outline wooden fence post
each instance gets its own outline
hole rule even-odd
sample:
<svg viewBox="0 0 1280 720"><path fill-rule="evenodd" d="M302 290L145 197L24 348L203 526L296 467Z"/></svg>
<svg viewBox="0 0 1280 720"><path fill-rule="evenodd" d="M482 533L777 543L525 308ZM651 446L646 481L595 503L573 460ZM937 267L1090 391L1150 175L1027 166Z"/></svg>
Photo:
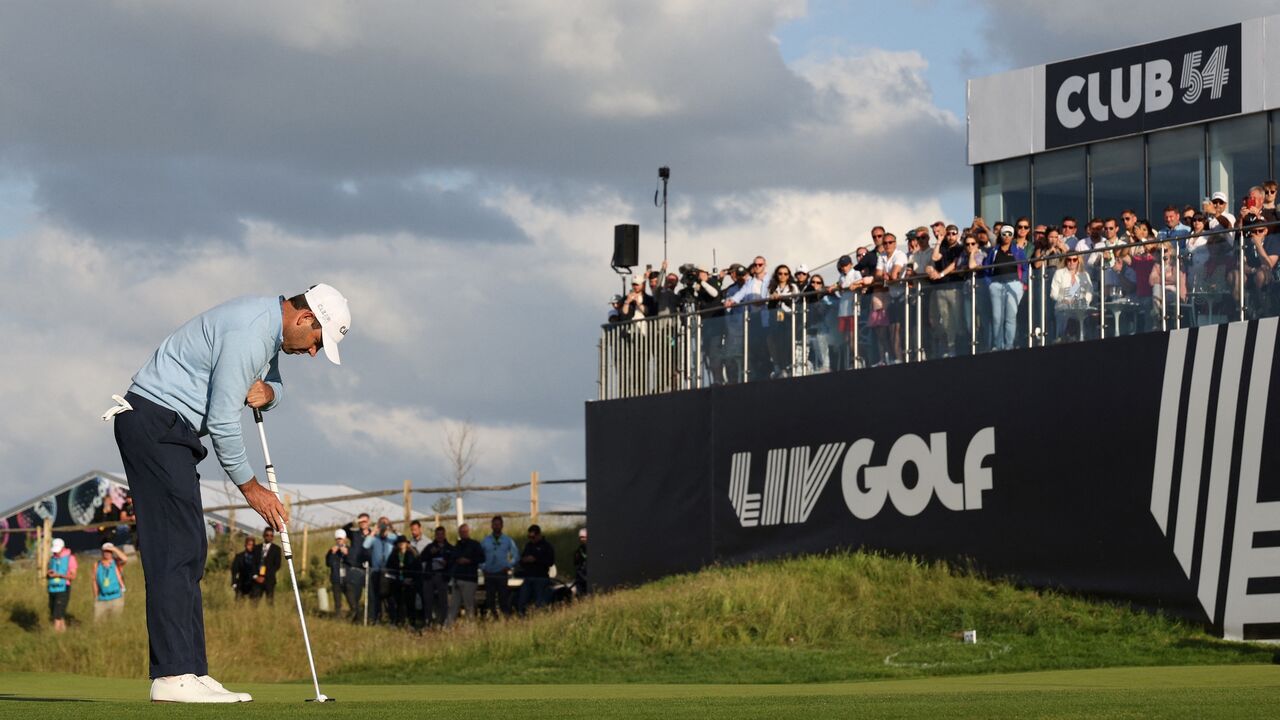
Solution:
<svg viewBox="0 0 1280 720"><path fill-rule="evenodd" d="M51 550L53 518L45 518L43 522L43 531L40 546L41 551L40 576L41 578L45 577L48 569L51 558Z"/></svg>
<svg viewBox="0 0 1280 720"><path fill-rule="evenodd" d="M301 569L303 573L306 573L308 564L308 548L309 526L303 525L302 557L301 562Z"/></svg>
<svg viewBox="0 0 1280 720"><path fill-rule="evenodd" d="M35 565L38 574L38 578L42 579L44 575L43 542L43 525L35 527Z"/></svg>
<svg viewBox="0 0 1280 720"><path fill-rule="evenodd" d="M458 527L465 523L463 499L460 493L456 497L456 518Z"/></svg>
<svg viewBox="0 0 1280 720"><path fill-rule="evenodd" d="M402 529L402 534L409 535L409 525L411 521L412 513L411 493L412 493L410 478L404 481L403 497L404 515L404 525Z"/></svg>
<svg viewBox="0 0 1280 720"><path fill-rule="evenodd" d="M530 506L531 524L538 524L539 504L539 474L536 470L531 473L530 490Z"/></svg>

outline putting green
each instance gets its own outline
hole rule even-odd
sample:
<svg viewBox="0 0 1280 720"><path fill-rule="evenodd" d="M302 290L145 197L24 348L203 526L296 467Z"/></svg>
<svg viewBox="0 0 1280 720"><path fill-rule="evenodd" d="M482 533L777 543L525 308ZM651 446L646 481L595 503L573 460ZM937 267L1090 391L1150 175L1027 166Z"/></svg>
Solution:
<svg viewBox="0 0 1280 720"><path fill-rule="evenodd" d="M236 684L234 689L254 694L252 705L222 706L149 705L146 682L43 673L0 673L0 715L13 717L18 712L35 712L41 717L97 718L144 714L159 717L264 717L296 716L304 712L365 713L375 708L390 714L448 706L452 711L508 713L516 711L561 717L682 717L715 718L811 716L815 713L868 717L1012 717L1017 716L1240 717L1280 704L1280 666L1236 665L1097 669L844 683L769 685L662 685L640 684L584 685L326 685L321 688L339 701L321 706L302 702L312 694L309 684Z"/></svg>

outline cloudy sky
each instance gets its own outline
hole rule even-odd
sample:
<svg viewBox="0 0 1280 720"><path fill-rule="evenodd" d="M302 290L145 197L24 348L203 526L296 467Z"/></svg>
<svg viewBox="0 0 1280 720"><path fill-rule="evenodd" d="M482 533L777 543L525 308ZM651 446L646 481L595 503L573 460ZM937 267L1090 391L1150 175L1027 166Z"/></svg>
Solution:
<svg viewBox="0 0 1280 720"><path fill-rule="evenodd" d="M921 0L893 5L782 0L509 0L446 2L68 0L0 5L0 368L0 508L94 468L120 469L109 426L96 419L165 335L192 315L237 294L292 294L315 282L330 282L349 295L354 320L339 369L319 359L282 358L288 398L268 422L282 479L384 488L444 481L443 431L450 423L473 422L479 436L478 484L584 475L583 403L595 393L594 345L607 298L619 285L608 265L614 223L638 222L645 261L661 261L661 213L651 205L658 165L672 166L670 253L674 264L688 260L730 262L754 255L815 266L861 243L874 222L895 228L971 214L971 171L964 165L964 79L1274 13L1274 2L1224 0L1175 8L1164 2ZM200 467L206 477L223 477L212 457ZM581 502L568 490L556 496L566 506Z"/></svg>

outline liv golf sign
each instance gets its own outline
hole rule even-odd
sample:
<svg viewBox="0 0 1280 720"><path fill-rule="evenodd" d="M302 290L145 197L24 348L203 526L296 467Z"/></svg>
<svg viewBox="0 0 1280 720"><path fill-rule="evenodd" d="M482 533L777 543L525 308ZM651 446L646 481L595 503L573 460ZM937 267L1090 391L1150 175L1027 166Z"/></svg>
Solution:
<svg viewBox="0 0 1280 720"><path fill-rule="evenodd" d="M1206 120L1241 112L1241 28L1238 24L1158 42L1047 65L1045 73L1045 148L1053 148Z"/></svg>

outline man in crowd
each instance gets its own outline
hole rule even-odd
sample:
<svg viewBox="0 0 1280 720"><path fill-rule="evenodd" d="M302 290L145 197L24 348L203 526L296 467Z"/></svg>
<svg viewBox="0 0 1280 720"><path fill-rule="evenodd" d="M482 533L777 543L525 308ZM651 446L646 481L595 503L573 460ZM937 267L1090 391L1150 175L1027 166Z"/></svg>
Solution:
<svg viewBox="0 0 1280 720"><path fill-rule="evenodd" d="M550 603L550 570L555 564L554 548L543 536L540 526L532 523L528 530L528 540L521 554L518 572L522 579L517 602L518 612L525 616L530 600L540 609Z"/></svg>
<svg viewBox="0 0 1280 720"><path fill-rule="evenodd" d="M886 363L903 361L902 330L902 320L905 310L905 290L900 280L908 261L905 252L898 249L896 235L885 232L876 260L875 280L880 285L876 295L883 307L873 308L873 312L884 312L886 321L876 323L876 337L880 352L881 362Z"/></svg>
<svg viewBox="0 0 1280 720"><path fill-rule="evenodd" d="M1074 216L1065 216L1061 222L1061 228L1062 240L1069 251L1086 250L1092 246L1078 247L1082 242L1087 242L1087 236L1083 237L1079 234L1078 222Z"/></svg>
<svg viewBox="0 0 1280 720"><path fill-rule="evenodd" d="M208 548L196 466L208 454L199 437L207 432L224 471L266 523L279 530L289 519L280 499L256 480L242 440L241 415L244 405L270 411L284 393L278 368L278 353L315 356L321 349L332 363L340 365L339 343L347 334L351 320L347 300L333 287L321 284L288 299L278 295L241 298L224 303L192 319L168 337L135 376L127 394L102 417L115 420L115 435L137 509L137 526L147 590L146 600L150 653L151 700L175 702L242 702L252 700L247 694L232 693L208 675L200 587Z"/></svg>
<svg viewBox="0 0 1280 720"><path fill-rule="evenodd" d="M347 593L346 586L348 569L347 558L351 551L345 530L340 528L334 531L334 543L327 552L325 558L325 563L329 571L330 588L333 596L334 609L333 613L336 618L342 615L342 602ZM357 606L358 601L348 605L353 608Z"/></svg>
<svg viewBox="0 0 1280 720"><path fill-rule="evenodd" d="M495 516L491 522L492 534L485 536L481 542L485 557L483 565L485 592L485 611L492 618L497 618L499 609L504 616L510 616L513 612L511 593L508 581L519 557L518 549L512 539L503 533L504 523L502 516Z"/></svg>
<svg viewBox="0 0 1280 720"><path fill-rule="evenodd" d="M1121 212L1121 219L1123 227L1119 234L1120 239L1125 243L1129 243L1134 242L1134 226L1139 219L1135 211L1131 209L1126 209Z"/></svg>
<svg viewBox="0 0 1280 720"><path fill-rule="evenodd" d="M95 592L94 621L96 622L108 616L119 615L123 612L125 586L123 576L123 568L127 561L126 555L112 543L108 542L102 545L100 561L94 565Z"/></svg>
<svg viewBox="0 0 1280 720"><path fill-rule="evenodd" d="M256 599L261 596L262 588L259 573L262 557L261 549L257 547L256 539L251 536L247 536L244 541L244 549L234 557L231 566L231 582L237 599Z"/></svg>
<svg viewBox="0 0 1280 720"><path fill-rule="evenodd" d="M943 220L936 220L930 227L932 234L932 238L929 243L930 248L935 247L940 244L945 240L945 236L947 225Z"/></svg>
<svg viewBox="0 0 1280 720"><path fill-rule="evenodd" d="M75 556L65 545L63 538L54 538L51 543L51 555L46 573L50 615L54 632L64 632L66 628L66 613L69 601L71 585L77 574L77 562Z"/></svg>
<svg viewBox="0 0 1280 720"><path fill-rule="evenodd" d="M262 563L259 569L260 582L262 586L262 591L269 602L273 602L278 573L281 567L283 558L281 548L274 544L274 530L270 527L266 527L263 532L263 543L261 547L262 555Z"/></svg>
<svg viewBox="0 0 1280 720"><path fill-rule="evenodd" d="M929 308L929 319L934 331L934 352L937 357L949 357L954 355L959 332L957 326L960 290L957 281L963 281L963 273L957 273L958 263L966 248L960 243L960 234L957 225L947 225L941 242L932 249L929 262L924 268L930 283L931 302Z"/></svg>
<svg viewBox="0 0 1280 720"><path fill-rule="evenodd" d="M464 523L458 527L459 538L451 555L448 570L453 585L449 600L448 614L444 626L450 628L457 619L460 610L465 607L467 618L476 619L476 589L479 569L485 562L486 554L481 544L470 537L470 526Z"/></svg>
<svg viewBox="0 0 1280 720"><path fill-rule="evenodd" d="M1157 234L1157 238L1163 241L1171 242L1179 253L1185 253L1184 240L1191 232L1190 228L1181 222L1181 212L1176 206L1170 205L1164 209L1164 216L1165 226Z"/></svg>
<svg viewBox="0 0 1280 720"><path fill-rule="evenodd" d="M768 378L772 371L772 363L768 353L767 344L764 340L766 327L763 322L767 314L759 302L767 297L768 272L765 258L757 255L748 269L748 274L737 291L727 297L725 307L732 307L743 304L752 303L746 310L749 314L748 329L747 356L744 360L748 367L749 378L757 380Z"/></svg>
<svg viewBox="0 0 1280 720"><path fill-rule="evenodd" d="M1228 211L1228 199L1226 193L1221 191L1217 191L1212 194L1209 202L1205 204L1203 209L1208 221L1207 225L1209 230L1234 228L1236 224L1236 217Z"/></svg>
<svg viewBox="0 0 1280 720"><path fill-rule="evenodd" d="M731 384L742 382L745 363L744 350L744 315L747 308L734 306L728 299L741 290L749 279L749 274L746 267L738 263L733 263L727 270L726 279L730 284L721 283L724 312L724 340L723 359L726 382Z"/></svg>
<svg viewBox="0 0 1280 720"><path fill-rule="evenodd" d="M575 571L575 591L578 596L584 596L590 593L590 587L588 577L588 564L587 543L588 535L587 528L583 527L578 532L579 546L575 549L573 560Z"/></svg>
<svg viewBox="0 0 1280 720"><path fill-rule="evenodd" d="M719 276L712 276L703 266L695 267L696 279L693 284L682 289L679 297L682 305L691 306L698 315L700 325L702 358L714 386L725 383L724 346L725 326Z"/></svg>
<svg viewBox="0 0 1280 720"><path fill-rule="evenodd" d="M1280 232L1276 228L1267 226L1263 217L1256 213L1246 218L1245 224L1246 242L1250 243L1255 252L1249 254L1256 256L1256 264L1250 265L1251 284L1256 293L1259 306L1256 311L1255 316L1280 314Z"/></svg>
<svg viewBox="0 0 1280 720"><path fill-rule="evenodd" d="M379 518L376 532L364 538L363 545L369 568L369 609L370 621L376 624L382 619L384 606L391 602L391 588L385 577L385 565L393 549L397 535L386 515Z"/></svg>
<svg viewBox="0 0 1280 720"><path fill-rule="evenodd" d="M425 626L430 624L430 613L424 593L428 575L424 568L414 573L416 583L415 588L416 595L415 606L421 604L420 611L416 612L413 622ZM422 530L421 521L413 520L410 524L410 533L409 542L420 564L424 561L423 554L430 541Z"/></svg>
<svg viewBox="0 0 1280 720"><path fill-rule="evenodd" d="M422 599L424 620L429 624L444 625L448 606L448 566L455 547L448 542L445 527L437 526L434 530L434 539L425 546L419 555L424 580Z"/></svg>

